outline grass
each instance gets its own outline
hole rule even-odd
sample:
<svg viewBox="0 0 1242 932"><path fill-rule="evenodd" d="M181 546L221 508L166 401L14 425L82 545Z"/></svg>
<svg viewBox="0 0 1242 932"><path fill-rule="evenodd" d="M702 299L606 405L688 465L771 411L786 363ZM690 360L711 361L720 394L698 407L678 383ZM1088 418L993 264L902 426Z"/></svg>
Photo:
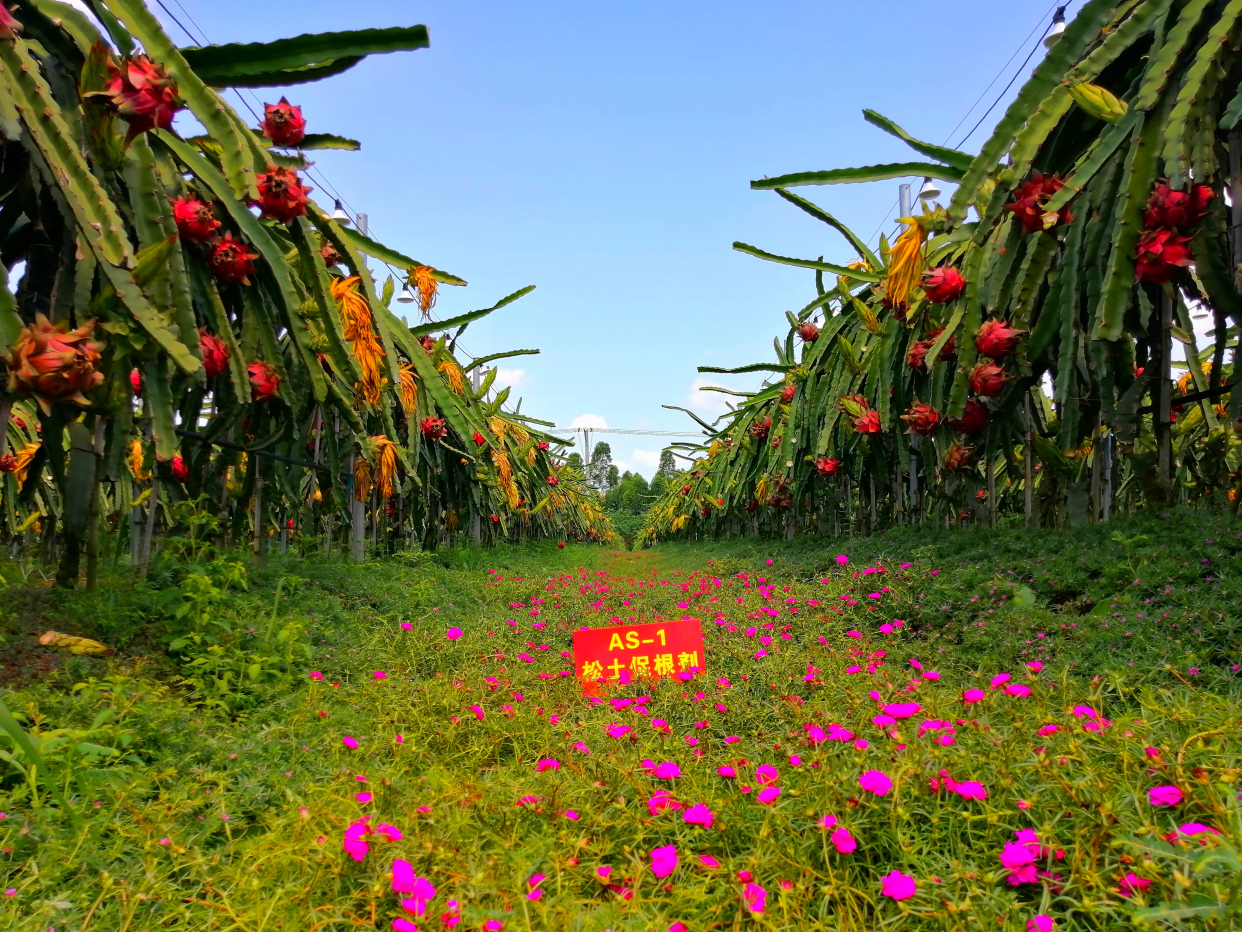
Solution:
<svg viewBox="0 0 1242 932"><path fill-rule="evenodd" d="M14 566L0 647L43 663L6 668L6 702L38 740L48 768L31 775L24 752L0 738L9 770L0 783L0 892L8 929L342 930L359 928L574 929L1025 930L1044 915L1059 929L1235 928L1242 917L1239 792L1241 526L1222 517L1179 516L1061 532L928 533L906 528L872 540L678 544L638 553L535 547L395 557L362 565L286 558L254 571L204 553L162 565L147 584L116 577L94 596L23 586ZM707 647L704 677L617 686L588 698L567 671L574 627L699 617ZM48 657L31 642L45 628L100 638L120 650L110 659ZM420 918L392 889L397 858L436 889ZM892 787L880 796L859 785L866 771L881 771ZM1153 805L1149 791L1167 785L1182 792L1179 804ZM369 846L359 861L342 848L348 832ZM711 827L684 821L698 805L711 810ZM894 900L901 885L894 872L914 880L914 896ZM69 797L76 819L67 818L48 785ZM857 843L850 854L838 850L841 828ZM663 780L654 768L674 763L681 775Z"/></svg>

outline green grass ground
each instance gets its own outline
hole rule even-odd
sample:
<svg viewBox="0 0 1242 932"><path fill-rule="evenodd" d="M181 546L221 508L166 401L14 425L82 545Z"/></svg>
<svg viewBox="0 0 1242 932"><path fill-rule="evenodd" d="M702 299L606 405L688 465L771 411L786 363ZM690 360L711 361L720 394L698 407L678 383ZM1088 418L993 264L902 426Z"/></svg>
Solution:
<svg viewBox="0 0 1242 932"><path fill-rule="evenodd" d="M26 586L17 566L2 568L10 586L1 628L6 702L41 743L45 771L0 734L0 927L26 930L523 929L821 929L866 930L1236 928L1242 920L1239 795L1242 526L1227 518L1180 517L1059 532L933 533L907 528L873 540L717 543L623 553L574 546L444 552L356 565L286 557L255 571L189 546L137 586L121 575L93 595ZM568 672L573 628L686 617L701 619L707 650L703 676L619 685L589 698ZM46 628L98 638L119 650L107 660L46 654L33 641ZM52 791L71 799L71 820Z"/></svg>

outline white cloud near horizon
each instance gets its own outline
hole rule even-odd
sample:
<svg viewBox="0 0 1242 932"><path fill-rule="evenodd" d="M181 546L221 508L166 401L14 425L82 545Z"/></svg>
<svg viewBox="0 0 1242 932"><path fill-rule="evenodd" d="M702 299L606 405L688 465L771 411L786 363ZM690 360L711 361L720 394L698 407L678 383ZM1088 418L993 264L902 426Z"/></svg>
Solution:
<svg viewBox="0 0 1242 932"><path fill-rule="evenodd" d="M603 417L595 414L583 414L574 418L569 427L576 428L582 427L591 428L606 428L609 426Z"/></svg>
<svg viewBox="0 0 1242 932"><path fill-rule="evenodd" d="M523 388L526 384L526 378L527 374L526 370L519 368L510 369L502 368L498 368L496 378L494 385L498 388L508 387L514 389Z"/></svg>
<svg viewBox="0 0 1242 932"><path fill-rule="evenodd" d="M707 392L699 390L705 386L720 385L721 380L705 378L700 376L694 379L686 399L686 403L689 408L701 414L712 415L722 414L728 410L726 400L731 397L717 392Z"/></svg>
<svg viewBox="0 0 1242 932"><path fill-rule="evenodd" d="M641 465L656 468L658 468L660 459L660 451L651 451L636 449L632 451L631 456L635 463Z"/></svg>

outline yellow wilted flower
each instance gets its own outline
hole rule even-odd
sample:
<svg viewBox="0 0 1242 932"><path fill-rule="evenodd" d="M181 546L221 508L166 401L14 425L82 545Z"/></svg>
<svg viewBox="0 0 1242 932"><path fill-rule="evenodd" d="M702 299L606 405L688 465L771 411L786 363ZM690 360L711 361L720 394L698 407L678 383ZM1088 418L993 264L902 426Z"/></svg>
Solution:
<svg viewBox="0 0 1242 932"><path fill-rule="evenodd" d="M16 464L12 473L16 482L19 486L23 484L32 461L35 455L41 447L41 443L36 442L27 445L15 454Z"/></svg>
<svg viewBox="0 0 1242 932"><path fill-rule="evenodd" d="M50 630L39 636L38 643L43 646L56 650L78 655L99 656L110 656L116 653L114 649L96 641L82 637L69 635Z"/></svg>
<svg viewBox="0 0 1242 932"><path fill-rule="evenodd" d="M367 459L359 456L354 463L354 471L355 492L354 497L356 501L365 501L369 495L373 485L370 465Z"/></svg>
<svg viewBox="0 0 1242 932"><path fill-rule="evenodd" d="M411 414L416 407L418 389L413 364L409 363L400 367L400 392L402 408L407 415Z"/></svg>
<svg viewBox="0 0 1242 932"><path fill-rule="evenodd" d="M532 445L526 450L526 460L529 466L534 466L537 460L538 454L538 450L536 446Z"/></svg>
<svg viewBox="0 0 1242 932"><path fill-rule="evenodd" d="M446 358L438 364L437 369L444 376L451 390L456 394L460 395L464 393L465 387L464 373L458 364L450 358Z"/></svg>
<svg viewBox="0 0 1242 932"><path fill-rule="evenodd" d="M515 423L509 423L508 428L509 432L517 444L522 445L528 443L530 439L530 435L528 431L520 425Z"/></svg>
<svg viewBox="0 0 1242 932"><path fill-rule="evenodd" d="M446 517L446 528L449 533L455 533L459 528L459 518L456 510L448 510Z"/></svg>
<svg viewBox="0 0 1242 932"><path fill-rule="evenodd" d="M928 234L917 217L907 217L899 220L907 225L887 255L887 270L885 278L885 293L889 303L896 309L906 305L914 288L919 281L923 270L923 248Z"/></svg>
<svg viewBox="0 0 1242 932"><path fill-rule="evenodd" d="M373 330L373 319L365 298L357 291L360 280L358 275L343 279L332 279L331 292L341 314L344 338L351 343L363 377L355 387L357 395L368 404L374 406L379 404L382 385L378 361L385 355Z"/></svg>
<svg viewBox="0 0 1242 932"><path fill-rule="evenodd" d="M397 453L395 444L384 435L369 437L373 452L370 458L372 468L376 476L375 483L383 498L390 498L394 493L394 481L397 465Z"/></svg>
<svg viewBox="0 0 1242 932"><path fill-rule="evenodd" d="M135 439L130 442L129 459L129 464L132 474L136 480L143 481L150 479L150 473L143 471L144 456L142 440Z"/></svg>
<svg viewBox="0 0 1242 932"><path fill-rule="evenodd" d="M763 475L757 482L755 488L755 498L760 502L765 502L768 490L768 477Z"/></svg>
<svg viewBox="0 0 1242 932"><path fill-rule="evenodd" d="M322 490L317 488L314 492L313 501L318 502L322 502Z"/></svg>
<svg viewBox="0 0 1242 932"><path fill-rule="evenodd" d="M496 415L488 419L488 428L501 442L505 438L509 423Z"/></svg>
<svg viewBox="0 0 1242 932"><path fill-rule="evenodd" d="M429 319L431 308L435 305L438 289L438 283L433 276L434 269L424 265L415 267L410 272L410 276L419 296L419 305L421 313L424 319Z"/></svg>

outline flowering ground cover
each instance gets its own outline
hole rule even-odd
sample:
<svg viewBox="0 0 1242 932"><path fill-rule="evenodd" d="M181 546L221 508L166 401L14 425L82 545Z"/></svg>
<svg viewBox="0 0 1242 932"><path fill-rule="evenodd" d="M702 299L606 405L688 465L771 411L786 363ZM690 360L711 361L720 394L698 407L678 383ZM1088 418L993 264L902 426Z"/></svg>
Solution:
<svg viewBox="0 0 1242 932"><path fill-rule="evenodd" d="M924 534L909 528L872 540L714 543L623 554L582 547L467 551L362 565L288 560L254 572L247 589L219 567L169 572L144 589L117 579L99 595L15 596L5 628L8 648L20 649L36 621L56 616L59 629L113 639L122 650L109 660L76 660L19 683L5 699L37 737L78 817L71 822L40 775L0 782L0 912L18 929L506 929L1029 929L1234 928L1242 913L1239 799L1239 527L1229 520L1181 517L1067 531ZM701 675L614 683L586 697L570 669L573 629L689 617L702 621L706 648ZM244 644L260 670L219 693L179 641L201 636L214 625L221 657ZM209 608L176 612L198 575L217 580Z"/></svg>

